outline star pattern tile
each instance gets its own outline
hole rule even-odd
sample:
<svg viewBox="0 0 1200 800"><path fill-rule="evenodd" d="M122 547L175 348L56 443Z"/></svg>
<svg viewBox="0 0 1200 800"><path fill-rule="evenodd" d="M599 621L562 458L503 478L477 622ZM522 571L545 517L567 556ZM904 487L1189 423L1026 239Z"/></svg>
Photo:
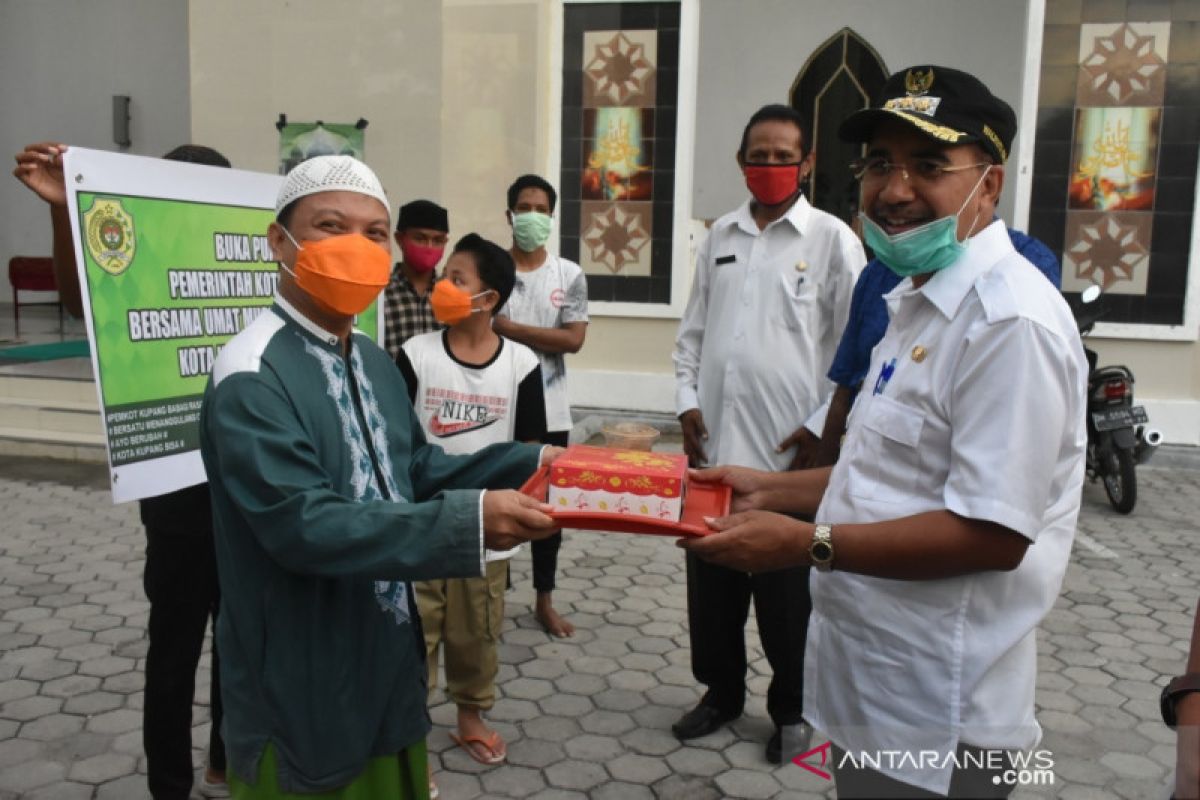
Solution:
<svg viewBox="0 0 1200 800"><path fill-rule="evenodd" d="M651 239L643 224L642 215L626 211L618 204L611 204L603 211L591 214L583 238L592 261L603 266L615 274L621 273L626 266L640 261L642 252Z"/></svg>
<svg viewBox="0 0 1200 800"><path fill-rule="evenodd" d="M625 105L635 96L644 94L655 71L654 64L648 56L645 45L634 41L622 31L616 31L610 39L596 46L591 59L585 67L585 73L592 84L594 95L598 101L606 98L616 105Z"/></svg>
<svg viewBox="0 0 1200 800"><path fill-rule="evenodd" d="M1092 51L1082 59L1080 68L1091 92L1102 96L1116 104L1124 104L1136 96L1149 94L1164 81L1166 63L1156 49L1156 34L1141 34L1128 24L1121 24L1111 35L1095 37ZM1161 98L1145 98L1157 101Z"/></svg>
<svg viewBox="0 0 1200 800"><path fill-rule="evenodd" d="M1119 281L1134 281L1135 271L1148 257L1147 250L1138 239L1138 230L1136 226L1122 224L1114 215L1104 215L1093 224L1080 225L1078 239L1069 249L1068 253L1077 279L1097 283L1106 291Z"/></svg>

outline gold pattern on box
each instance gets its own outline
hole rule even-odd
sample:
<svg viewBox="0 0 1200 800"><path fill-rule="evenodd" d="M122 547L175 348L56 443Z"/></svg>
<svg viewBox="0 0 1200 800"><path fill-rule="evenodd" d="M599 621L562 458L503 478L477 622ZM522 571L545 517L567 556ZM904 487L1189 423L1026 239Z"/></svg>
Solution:
<svg viewBox="0 0 1200 800"><path fill-rule="evenodd" d="M558 506L581 510L595 510L677 520L681 514L687 466L686 457L681 454L665 454L574 445L555 461L551 468L549 502Z"/></svg>

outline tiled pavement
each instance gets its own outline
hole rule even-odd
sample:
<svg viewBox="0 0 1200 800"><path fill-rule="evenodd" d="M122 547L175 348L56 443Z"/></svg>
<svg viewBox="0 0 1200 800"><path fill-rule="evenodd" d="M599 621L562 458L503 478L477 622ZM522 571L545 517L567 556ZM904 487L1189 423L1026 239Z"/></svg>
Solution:
<svg viewBox="0 0 1200 800"><path fill-rule="evenodd" d="M509 764L486 769L467 758L446 736L454 711L444 702L431 711L436 726L429 740L443 797L616 798L820 797L830 793L828 782L794 765L771 767L761 756L770 729L762 702L767 668L752 634L751 702L744 717L727 730L685 747L672 738L668 726L699 697L689 671L682 559L670 539L570 532L562 551L558 602L570 609L579 633L569 641L552 641L533 624L527 553L516 558L502 647L501 694L491 719L509 742ZM0 468L0 798L145 798L140 722L147 608L141 588L143 537L134 505L111 506L101 469L52 462L5 459ZM1054 761L1054 787L1019 790L1015 796L1165 798L1172 770L1174 735L1158 722L1157 694L1166 677L1182 671L1197 593L1200 558L1194 545L1196 509L1200 508L1200 472L1183 469L1142 469L1139 508L1127 519L1111 512L1097 486L1086 489L1078 539L1062 596L1041 630L1040 717ZM207 740L207 669L200 675L194 740L198 748Z"/></svg>

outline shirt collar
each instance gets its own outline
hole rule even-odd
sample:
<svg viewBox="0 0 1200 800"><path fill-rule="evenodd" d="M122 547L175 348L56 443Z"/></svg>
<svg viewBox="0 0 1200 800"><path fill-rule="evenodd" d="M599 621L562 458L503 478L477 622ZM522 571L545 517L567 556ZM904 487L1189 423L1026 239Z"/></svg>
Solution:
<svg viewBox="0 0 1200 800"><path fill-rule="evenodd" d="M412 292L411 293L416 294L416 290L408 276L404 271L402 267L402 262L396 262L393 271L393 282L402 285ZM436 268L433 271L431 285L440 279Z"/></svg>
<svg viewBox="0 0 1200 800"><path fill-rule="evenodd" d="M315 338L332 347L337 347L339 343L338 336L326 330L301 313L281 295L277 292L274 297L274 303L281 315L297 324Z"/></svg>
<svg viewBox="0 0 1200 800"><path fill-rule="evenodd" d="M970 239L963 255L949 267L934 274L919 291L948 319L952 318L979 277L1005 254L1014 251L1003 221L996 220ZM904 287L906 282L902 282L898 288Z"/></svg>
<svg viewBox="0 0 1200 800"><path fill-rule="evenodd" d="M805 234L811 214L811 206L802 193L783 217L768 224L767 228L787 222L801 235ZM752 212L752 200L748 199L737 209L731 222L745 232L756 236L761 232Z"/></svg>

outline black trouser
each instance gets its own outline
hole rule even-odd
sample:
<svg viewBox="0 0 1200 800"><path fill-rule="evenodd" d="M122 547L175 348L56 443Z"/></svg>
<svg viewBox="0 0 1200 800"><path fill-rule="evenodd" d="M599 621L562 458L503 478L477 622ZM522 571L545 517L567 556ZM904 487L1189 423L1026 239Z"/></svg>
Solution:
<svg viewBox="0 0 1200 800"><path fill-rule="evenodd" d="M163 498L154 498L160 504L153 515L143 510L147 539L144 588L150 602L149 643L145 674L143 742L147 759L148 785L154 800L187 800L193 784L192 740L192 712L196 674L209 617L216 623L219 595L210 511L178 503L175 516L164 512ZM220 732L222 712L216 639L212 647L210 701L212 722L209 744L210 765L219 772L225 770L225 754Z"/></svg>
<svg viewBox="0 0 1200 800"><path fill-rule="evenodd" d="M1008 764L994 770L977 765L987 764L980 748L962 745L957 748L958 761L965 768L954 770L948 794L942 795L904 783L866 766L855 767L852 761L846 760L845 769L838 768L843 761L844 752L834 744L831 749L833 770L838 798L870 800L921 800L944 797L959 800L999 800L1010 795L1014 787L1001 781L1001 776ZM973 760L966 757L967 753L974 755Z"/></svg>
<svg viewBox="0 0 1200 800"><path fill-rule="evenodd" d="M560 531L547 538L533 541L531 545L533 584L536 592L546 593L554 591L557 567L558 553L562 543L562 535ZM541 440L543 444L561 447L566 447L569 442L569 431L547 432Z"/></svg>
<svg viewBox="0 0 1200 800"><path fill-rule="evenodd" d="M744 705L747 661L744 630L750 603L753 597L761 644L773 672L767 695L767 711L777 726L798 724L802 717L805 643L811 606L808 566L750 575L706 562L689 553L687 557L688 618L693 673L697 681L709 687L703 702L732 715L740 714Z"/></svg>

